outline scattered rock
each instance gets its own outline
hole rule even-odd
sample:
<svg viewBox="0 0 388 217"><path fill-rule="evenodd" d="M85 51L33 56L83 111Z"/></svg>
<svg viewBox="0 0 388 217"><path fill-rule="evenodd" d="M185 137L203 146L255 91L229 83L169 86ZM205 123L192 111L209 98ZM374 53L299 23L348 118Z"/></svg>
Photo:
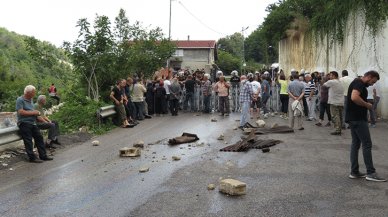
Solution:
<svg viewBox="0 0 388 217"><path fill-rule="evenodd" d="M216 186L214 185L216 184L209 184L207 187L208 190L214 190Z"/></svg>
<svg viewBox="0 0 388 217"><path fill-rule="evenodd" d="M236 128L233 128L233 130L238 130L238 127L234 127Z"/></svg>
<svg viewBox="0 0 388 217"><path fill-rule="evenodd" d="M94 140L93 142L92 140L92 145L95 146L99 146L99 144L100 144L98 140Z"/></svg>
<svg viewBox="0 0 388 217"><path fill-rule="evenodd" d="M275 113L273 113L269 114L273 117L275 116Z"/></svg>
<svg viewBox="0 0 388 217"><path fill-rule="evenodd" d="M260 119L261 120L257 120L256 123L259 128L261 128L265 127L265 123L266 125L265 121Z"/></svg>
<svg viewBox="0 0 388 217"><path fill-rule="evenodd" d="M133 147L140 148L144 148L144 141L140 140L136 141L133 145Z"/></svg>
<svg viewBox="0 0 388 217"><path fill-rule="evenodd" d="M228 144L228 142L223 142L226 144Z"/></svg>
<svg viewBox="0 0 388 217"><path fill-rule="evenodd" d="M125 147L121 149L120 150L120 156L123 157L137 157L141 155L141 153L140 149L136 148L131 148Z"/></svg>
<svg viewBox="0 0 388 217"><path fill-rule="evenodd" d="M216 118L212 118L211 121L212 122L217 122L217 119Z"/></svg>
<svg viewBox="0 0 388 217"><path fill-rule="evenodd" d="M273 123L271 126L272 129L277 127L280 126L276 123Z"/></svg>
<svg viewBox="0 0 388 217"><path fill-rule="evenodd" d="M181 157L177 156L172 156L172 160L177 161L181 160Z"/></svg>
<svg viewBox="0 0 388 217"><path fill-rule="evenodd" d="M143 167L139 169L139 171L140 173L144 173L149 171L149 167Z"/></svg>
<svg viewBox="0 0 388 217"><path fill-rule="evenodd" d="M162 160L167 160L167 158L165 157L163 157Z"/></svg>
<svg viewBox="0 0 388 217"><path fill-rule="evenodd" d="M270 152L270 148L265 148L261 149L263 153L266 153Z"/></svg>
<svg viewBox="0 0 388 217"><path fill-rule="evenodd" d="M79 131L85 133L89 131L89 127L85 126L81 126L83 127L79 128Z"/></svg>
<svg viewBox="0 0 388 217"><path fill-rule="evenodd" d="M232 179L224 179L220 181L219 191L221 192L230 195L242 195L246 194L246 183L242 182L238 180Z"/></svg>
<svg viewBox="0 0 388 217"><path fill-rule="evenodd" d="M7 167L9 165L5 163L2 164L3 167Z"/></svg>
<svg viewBox="0 0 388 217"><path fill-rule="evenodd" d="M2 159L9 158L7 159L11 158L11 154L4 154L0 156L0 159Z"/></svg>
<svg viewBox="0 0 388 217"><path fill-rule="evenodd" d="M224 135L222 134L216 139L219 140L224 140Z"/></svg>
<svg viewBox="0 0 388 217"><path fill-rule="evenodd" d="M9 168L10 171L13 171L13 168Z"/></svg>

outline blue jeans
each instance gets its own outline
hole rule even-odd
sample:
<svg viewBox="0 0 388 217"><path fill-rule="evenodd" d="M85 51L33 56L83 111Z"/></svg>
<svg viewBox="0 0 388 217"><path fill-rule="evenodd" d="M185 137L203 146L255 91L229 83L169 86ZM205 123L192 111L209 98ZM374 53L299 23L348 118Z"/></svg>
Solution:
<svg viewBox="0 0 388 217"><path fill-rule="evenodd" d="M351 174L355 174L359 173L358 154L361 145L362 143L362 149L364 161L367 170L367 174L370 174L375 173L375 169L373 165L372 154L372 143L371 139L368 125L367 121L349 121L350 130L351 130L352 141L350 154L351 168Z"/></svg>
<svg viewBox="0 0 388 217"><path fill-rule="evenodd" d="M250 103L249 101L245 102L242 102L240 103L241 107L241 115L240 126L244 126L248 121L250 117L249 113Z"/></svg>
<svg viewBox="0 0 388 217"><path fill-rule="evenodd" d="M261 98L262 102L262 107L264 114L267 114L269 111L267 107L267 102L270 97L270 95L268 94L263 93Z"/></svg>

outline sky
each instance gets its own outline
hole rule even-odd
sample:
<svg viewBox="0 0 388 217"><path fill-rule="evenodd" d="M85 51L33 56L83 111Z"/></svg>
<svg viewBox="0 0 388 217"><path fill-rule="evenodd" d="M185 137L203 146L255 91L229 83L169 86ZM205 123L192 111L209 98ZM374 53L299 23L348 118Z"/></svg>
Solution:
<svg viewBox="0 0 388 217"><path fill-rule="evenodd" d="M35 37L40 40L47 41L57 46L61 46L64 41L74 42L77 38L78 29L76 27L77 21L82 18L87 18L90 23L94 21L96 14L108 16L113 23L121 8L125 10L131 24L139 20L143 27L150 28L160 27L167 38L169 33L169 18L170 0L78 0L9 0L1 2L0 13L0 26L16 33ZM184 0L171 0L171 38L174 40L187 40L189 35L191 40L214 40L231 35L237 32L241 33L243 28L247 30L243 31L245 38L258 27L264 20L267 14L265 10L268 5L278 1L276 0Z"/></svg>

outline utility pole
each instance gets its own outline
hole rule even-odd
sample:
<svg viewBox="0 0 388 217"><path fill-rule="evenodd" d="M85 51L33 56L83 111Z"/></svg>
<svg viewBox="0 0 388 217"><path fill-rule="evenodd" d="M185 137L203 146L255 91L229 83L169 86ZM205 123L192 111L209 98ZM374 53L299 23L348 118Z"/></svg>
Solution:
<svg viewBox="0 0 388 217"><path fill-rule="evenodd" d="M248 26L246 27L242 27L241 34L242 32L242 61L241 70L241 74L243 74L243 67L247 66L246 65L245 60L245 46L244 37L245 39L244 35L244 31L248 29L250 27Z"/></svg>
<svg viewBox="0 0 388 217"><path fill-rule="evenodd" d="M170 0L170 4L169 17L169 40L171 40L171 18L172 4L172 0Z"/></svg>

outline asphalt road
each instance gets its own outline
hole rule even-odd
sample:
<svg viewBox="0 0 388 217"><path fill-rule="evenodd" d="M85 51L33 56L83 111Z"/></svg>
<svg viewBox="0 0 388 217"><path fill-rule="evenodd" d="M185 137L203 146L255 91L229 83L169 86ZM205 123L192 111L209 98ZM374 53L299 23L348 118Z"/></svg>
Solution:
<svg viewBox="0 0 388 217"><path fill-rule="evenodd" d="M238 124L239 114L234 114L228 117L220 117L216 115L203 115L197 116L193 113L185 113L176 117L166 116L143 121L139 126L131 129L118 128L105 135L94 138L80 145L57 151L54 161L35 164L20 161L13 166L14 171L0 170L0 216L148 216L190 216L332 216L388 216L388 183L379 183L369 182L364 179L354 180L347 178L349 171L349 157L350 133L347 129L342 136L330 136L328 127L317 127L311 122L304 122L306 130L288 134L271 134L258 136L262 139L279 139L284 142L274 146L269 153L263 153L259 150L251 150L245 153L218 152L220 148L238 141L242 134L240 130L233 130ZM373 138L373 154L375 166L380 175L388 178L388 149L385 136L388 123L381 122L371 131ZM234 197L221 194L217 189L210 192L207 188L208 184L218 184L221 178L233 178L247 183L247 195ZM119 148L129 147L140 138L147 144L140 158L119 158ZM183 132L196 133L200 139L197 143L170 146L166 144L168 138L179 136ZM274 122L284 126L286 121L277 117L272 117L267 120L267 126ZM139 173L138 169L144 166L150 167L149 172ZM91 141L95 139L100 141L100 146L92 146ZM170 158L174 155L182 157L181 161L174 161ZM216 140L221 133L225 135L225 141ZM366 170L360 156L361 171ZM213 117L218 118L217 122L209 121Z"/></svg>

